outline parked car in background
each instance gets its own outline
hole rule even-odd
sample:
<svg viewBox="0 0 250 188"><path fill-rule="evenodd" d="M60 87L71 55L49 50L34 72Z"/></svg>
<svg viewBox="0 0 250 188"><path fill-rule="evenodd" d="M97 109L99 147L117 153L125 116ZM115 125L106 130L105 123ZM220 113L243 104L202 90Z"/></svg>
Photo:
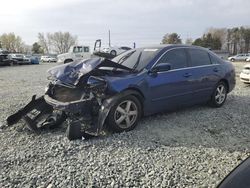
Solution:
<svg viewBox="0 0 250 188"><path fill-rule="evenodd" d="M23 60L24 64L31 64L31 60L28 56L24 55L23 56Z"/></svg>
<svg viewBox="0 0 250 188"><path fill-rule="evenodd" d="M246 53L244 54L238 54L234 56L229 57L228 60L233 61L231 62L238 61L247 61L248 58L250 58L250 54Z"/></svg>
<svg viewBox="0 0 250 188"><path fill-rule="evenodd" d="M7 119L8 124L12 124L20 119L35 108L41 110L43 109L35 107L38 103L44 106L44 110L50 109L49 113L59 113L57 117L63 117L63 121L67 119L68 125L67 134L69 139L81 138L87 134L96 136L101 133L105 123L107 128L114 132L119 132L128 131L134 129L141 117L165 111L201 103L208 103L214 107L220 107L225 103L228 93L232 91L235 86L235 69L231 62L225 61L209 50L201 47L181 45L159 45L143 48L133 49L123 53L111 60L100 58L96 58L81 60L51 68L48 72L51 80L47 88L44 96L37 99L34 96L30 103L24 107L25 111L20 110L15 114L11 116ZM29 118L26 122L33 130L37 130L36 121L36 116L33 120ZM50 120L50 127L54 123ZM54 121L55 125L59 123Z"/></svg>
<svg viewBox="0 0 250 188"><path fill-rule="evenodd" d="M5 51L0 51L0 66L5 65L11 66L12 65L12 61L8 58L8 53L3 52Z"/></svg>
<svg viewBox="0 0 250 188"><path fill-rule="evenodd" d="M71 47L68 53L59 54L57 57L59 63L65 63L63 64L71 62L75 60L83 59L87 59L91 57L90 48L89 46L78 46L80 45Z"/></svg>
<svg viewBox="0 0 250 188"><path fill-rule="evenodd" d="M25 59L29 59L32 65L33 64L39 64L39 60L38 57L30 55L25 55Z"/></svg>
<svg viewBox="0 0 250 188"><path fill-rule="evenodd" d="M240 74L240 80L245 83L248 84L250 84L250 64L246 64L248 65L245 65L241 73Z"/></svg>
<svg viewBox="0 0 250 188"><path fill-rule="evenodd" d="M31 62L29 58L25 58L25 55L23 54L18 54L10 53L12 54L8 54L8 58L13 62L11 63L20 65L24 64L31 64Z"/></svg>
<svg viewBox="0 0 250 188"><path fill-rule="evenodd" d="M120 47L112 47L104 48L101 50L105 53L108 53L114 56L116 56L126 51L131 50L131 48L130 47L122 46Z"/></svg>
<svg viewBox="0 0 250 188"><path fill-rule="evenodd" d="M43 62L50 62L48 63L53 62L57 62L57 58L49 56L41 56L41 57L40 61Z"/></svg>
<svg viewBox="0 0 250 188"><path fill-rule="evenodd" d="M250 62L250 57L245 60L248 62Z"/></svg>

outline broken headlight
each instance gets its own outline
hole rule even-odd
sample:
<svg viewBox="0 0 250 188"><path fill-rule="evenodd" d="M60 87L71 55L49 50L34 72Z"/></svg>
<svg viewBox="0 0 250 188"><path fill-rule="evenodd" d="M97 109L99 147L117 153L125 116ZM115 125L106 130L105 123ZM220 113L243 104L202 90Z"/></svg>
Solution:
<svg viewBox="0 0 250 188"><path fill-rule="evenodd" d="M107 82L103 79L99 77L91 76L90 76L87 82L88 85L90 90L93 94L98 96L99 97L105 96L105 92L107 87Z"/></svg>

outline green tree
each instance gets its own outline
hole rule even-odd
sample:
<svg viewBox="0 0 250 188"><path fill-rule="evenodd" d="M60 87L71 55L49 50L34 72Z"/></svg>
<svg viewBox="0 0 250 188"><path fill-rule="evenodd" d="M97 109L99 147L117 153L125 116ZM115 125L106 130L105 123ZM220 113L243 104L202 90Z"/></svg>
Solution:
<svg viewBox="0 0 250 188"><path fill-rule="evenodd" d="M204 43L202 39L200 38L196 39L193 43L193 45L200 46L204 46Z"/></svg>
<svg viewBox="0 0 250 188"><path fill-rule="evenodd" d="M199 38L194 41L193 45L201 46L207 48L209 48L213 50L220 50L222 45L221 42L220 38L216 37L213 37L211 33L206 33L208 34L204 34L202 38Z"/></svg>
<svg viewBox="0 0 250 188"><path fill-rule="evenodd" d="M240 29L241 40L241 44L243 44L243 48L242 52L247 53L248 53L250 49L249 50L250 44L250 28L246 28L242 27Z"/></svg>
<svg viewBox="0 0 250 188"><path fill-rule="evenodd" d="M41 46L36 42L32 45L32 52L35 53L40 54L38 53L43 53L43 50Z"/></svg>
<svg viewBox="0 0 250 188"><path fill-rule="evenodd" d="M162 40L162 44L181 44L182 42L181 38L180 37L177 33L172 33L170 34L165 34Z"/></svg>

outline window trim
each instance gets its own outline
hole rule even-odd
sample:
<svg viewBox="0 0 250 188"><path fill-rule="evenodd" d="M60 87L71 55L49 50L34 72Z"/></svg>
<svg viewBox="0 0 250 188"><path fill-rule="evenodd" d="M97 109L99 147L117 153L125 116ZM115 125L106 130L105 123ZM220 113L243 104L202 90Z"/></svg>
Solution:
<svg viewBox="0 0 250 188"><path fill-rule="evenodd" d="M213 57L215 55L212 53L208 53L210 60L211 64L214 65L218 65L222 64L221 60L219 57L217 60L217 57ZM218 63L213 63L212 61L212 57L215 58L217 62Z"/></svg>
<svg viewBox="0 0 250 188"><path fill-rule="evenodd" d="M215 66L219 66L219 64L212 64L208 65L204 65L193 67L188 67L176 69L166 71L158 72L158 74L162 73L171 72L183 70L191 69L205 67Z"/></svg>
<svg viewBox="0 0 250 188"><path fill-rule="evenodd" d="M190 56L188 52L187 53L187 49L196 49L198 48L190 47L175 47L170 49L169 49L164 52L156 61L151 67L150 69L154 68L158 63L161 58L168 52L175 49L185 49L186 52L188 56L187 58L188 62L187 60L188 64L188 67L176 69L165 71L159 72L158 74L169 72L173 72L176 71L189 69L194 68L208 67L213 66L219 66L222 64L213 64L210 59L210 63L211 62L212 63L208 65L194 66L196 67L190 66L190 62L191 60L189 56ZM210 53L208 51L204 50L205 51L208 53L209 57L210 58Z"/></svg>
<svg viewBox="0 0 250 188"><path fill-rule="evenodd" d="M209 52L201 49L189 48L187 51L188 55L190 59L190 67L197 67L209 65L213 65L212 60L211 62L211 58ZM192 57L190 53L190 50L197 50L204 51L206 54L207 52L207 54L210 64L203 65L193 66L192 63Z"/></svg>
<svg viewBox="0 0 250 188"><path fill-rule="evenodd" d="M200 48L190 47L175 47L170 49L169 49L164 52L156 61L151 67L150 69L154 68L158 63L161 58L168 52L175 49L185 49L187 55L187 59L188 67L177 69L173 69L175 70L179 70L188 68L203 67L215 65L221 65L219 64L213 64L211 60L210 60L211 64L207 65L195 66L195 67L190 64L191 59L190 55L187 51L187 49L198 49ZM208 53L209 59L210 59L210 53L208 51L204 50L204 51ZM172 71L174 70L170 70L167 72ZM204 49L199 49L202 50ZM165 70L164 72L166 72Z"/></svg>
<svg viewBox="0 0 250 188"><path fill-rule="evenodd" d="M188 54L186 50L187 49L189 48L187 47L177 47L169 49L163 53L151 67L150 69L154 68L159 62L163 56L167 54L169 52L173 50L180 49L184 49L184 53L186 54L187 66L188 67L184 67L184 68L188 68L189 66L189 62L190 64L189 60L190 62ZM177 69L172 69L174 70L183 69L183 68L179 68ZM170 69L169 71L171 71Z"/></svg>

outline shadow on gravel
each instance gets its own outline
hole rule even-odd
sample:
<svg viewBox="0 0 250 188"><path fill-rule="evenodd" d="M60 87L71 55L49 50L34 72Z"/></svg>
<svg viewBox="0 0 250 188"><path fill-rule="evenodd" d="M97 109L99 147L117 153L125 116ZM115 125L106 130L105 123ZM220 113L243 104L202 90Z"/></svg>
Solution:
<svg viewBox="0 0 250 188"><path fill-rule="evenodd" d="M219 148L223 150L236 151L250 151L250 97L233 95L229 95L226 104L220 108L214 108L204 105L191 107L175 111L151 116L143 118L136 129L136 134L141 135L141 138L146 142L154 142L161 145L172 146L197 147Z"/></svg>

